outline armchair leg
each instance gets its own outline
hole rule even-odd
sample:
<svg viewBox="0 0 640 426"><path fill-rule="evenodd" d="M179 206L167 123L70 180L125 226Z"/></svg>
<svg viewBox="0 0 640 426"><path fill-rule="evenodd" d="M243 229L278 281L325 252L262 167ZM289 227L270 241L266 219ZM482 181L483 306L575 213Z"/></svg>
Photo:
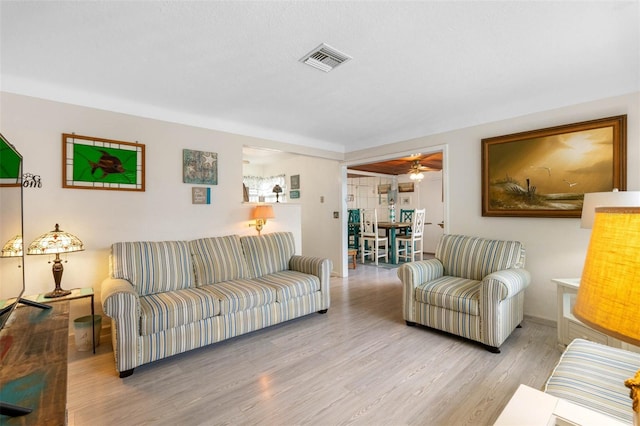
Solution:
<svg viewBox="0 0 640 426"><path fill-rule="evenodd" d="M326 314L328 311L328 309L323 309L317 312L320 314Z"/></svg>
<svg viewBox="0 0 640 426"><path fill-rule="evenodd" d="M130 376L134 373L134 369L132 368L133 369L126 370L119 373L119 377L121 378L125 378Z"/></svg>
<svg viewBox="0 0 640 426"><path fill-rule="evenodd" d="M519 324L515 327L518 328L522 328L522 324Z"/></svg>
<svg viewBox="0 0 640 426"><path fill-rule="evenodd" d="M487 345L482 345L486 348L485 349L492 353L498 354L501 353L500 349L497 347L495 347Z"/></svg>
<svg viewBox="0 0 640 426"><path fill-rule="evenodd" d="M407 321L406 320L406 325L409 326L414 327L412 326L416 326L416 323L415 322Z"/></svg>

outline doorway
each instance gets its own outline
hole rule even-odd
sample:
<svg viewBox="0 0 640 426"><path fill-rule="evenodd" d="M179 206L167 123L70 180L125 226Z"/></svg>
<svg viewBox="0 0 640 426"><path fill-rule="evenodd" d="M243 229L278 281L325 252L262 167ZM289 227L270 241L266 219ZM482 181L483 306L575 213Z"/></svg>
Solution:
<svg viewBox="0 0 640 426"><path fill-rule="evenodd" d="M344 262L342 276L348 276L348 260L347 251L349 247L348 220L350 209L363 208L376 208L380 217L389 219L389 202L393 199L396 209L408 209L425 208L427 213L423 252L433 253L441 236L448 228L448 203L447 188L448 184L447 163L447 145L442 145L388 155L345 162L343 166L343 191L345 207L341 215L343 219L342 234L342 249ZM412 166L421 166L422 180L413 180L408 176Z"/></svg>

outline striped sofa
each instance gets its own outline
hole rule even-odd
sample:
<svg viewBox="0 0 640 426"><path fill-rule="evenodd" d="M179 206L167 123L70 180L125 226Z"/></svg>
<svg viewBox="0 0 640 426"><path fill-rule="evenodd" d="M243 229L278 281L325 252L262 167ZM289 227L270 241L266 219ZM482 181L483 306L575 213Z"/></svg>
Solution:
<svg viewBox="0 0 640 426"><path fill-rule="evenodd" d="M481 343L492 352L499 353L499 347L523 319L524 290L530 282L530 273L524 269L525 259L524 245L516 241L504 241L470 236L446 234L442 237L437 246L434 259L405 263L398 270L398 275L403 285L403 317L409 326L419 324L464 337Z"/></svg>
<svg viewBox="0 0 640 426"><path fill-rule="evenodd" d="M101 297L104 312L112 320L112 337L116 369L122 378L131 375L135 367L193 349L315 312L326 313L330 303L329 281L332 264L330 260L296 255L293 235L288 232L279 232L258 236L243 236L233 235L200 239L191 241L139 242L119 242L112 245L110 260L110 277L102 282Z"/></svg>
<svg viewBox="0 0 640 426"><path fill-rule="evenodd" d="M582 339L575 339L567 347L547 382L544 391L549 394L601 413L626 424L633 424L633 418L632 403L629 390L624 384L625 380L633 377L640 368L640 353L637 353L592 342Z"/></svg>

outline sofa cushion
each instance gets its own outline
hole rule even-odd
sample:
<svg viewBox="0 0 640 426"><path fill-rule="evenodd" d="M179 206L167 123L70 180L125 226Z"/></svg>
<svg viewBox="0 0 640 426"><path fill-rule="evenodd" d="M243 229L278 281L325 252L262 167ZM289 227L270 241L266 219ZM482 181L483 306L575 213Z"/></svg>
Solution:
<svg viewBox="0 0 640 426"><path fill-rule="evenodd" d="M249 278L249 269L243 253L239 235L231 235L229 236L206 238L200 239L189 242L192 255L196 281L198 286L231 280Z"/></svg>
<svg viewBox="0 0 640 426"><path fill-rule="evenodd" d="M475 315L479 315L479 305L480 281L448 276L444 276L417 287L415 291L415 297L418 302L436 306L455 311Z"/></svg>
<svg viewBox="0 0 640 426"><path fill-rule="evenodd" d="M258 236L245 236L241 237L241 241L245 256L249 266L250 272L252 278L259 277L289 269L289 261L295 252L295 244L292 232L277 232Z"/></svg>
<svg viewBox="0 0 640 426"><path fill-rule="evenodd" d="M277 302L284 302L299 297L320 291L320 281L317 276L294 271L283 271L252 279L255 281L276 288Z"/></svg>
<svg viewBox="0 0 640 426"><path fill-rule="evenodd" d="M512 268L523 268L525 256L524 246L519 241L506 241L459 235L447 235L441 238L436 248L435 257L443 263L445 275L456 276L476 280L481 280L492 272Z"/></svg>
<svg viewBox="0 0 640 426"><path fill-rule="evenodd" d="M148 295L140 298L141 319L140 324L141 335L148 335L211 317L220 314L220 307L218 299L210 293L197 289L183 289L174 291Z"/></svg>
<svg viewBox="0 0 640 426"><path fill-rule="evenodd" d="M200 289L211 293L218 299L221 315L242 311L276 302L276 290L269 286L250 280L234 280L200 287Z"/></svg>
<svg viewBox="0 0 640 426"><path fill-rule="evenodd" d="M629 389L625 387L624 382L627 378L632 378L640 367L640 354L580 339L574 339L567 347L545 386L545 392L574 403L608 415L628 424L633 423Z"/></svg>
<svg viewBox="0 0 640 426"><path fill-rule="evenodd" d="M146 295L192 287L195 285L191 257L187 243L182 241L167 241L163 242L120 242L112 245L111 259L112 277L127 280L136 288L139 295Z"/></svg>

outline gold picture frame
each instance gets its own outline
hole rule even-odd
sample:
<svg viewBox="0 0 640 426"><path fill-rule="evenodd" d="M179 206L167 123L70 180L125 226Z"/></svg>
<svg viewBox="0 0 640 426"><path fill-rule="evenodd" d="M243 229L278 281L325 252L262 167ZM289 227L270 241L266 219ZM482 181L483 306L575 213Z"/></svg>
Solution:
<svg viewBox="0 0 640 426"><path fill-rule="evenodd" d="M576 218L581 216L582 204L585 193L611 191L615 188L626 190L626 115L610 117L507 135L482 139L482 216L525 217L547 217Z"/></svg>

